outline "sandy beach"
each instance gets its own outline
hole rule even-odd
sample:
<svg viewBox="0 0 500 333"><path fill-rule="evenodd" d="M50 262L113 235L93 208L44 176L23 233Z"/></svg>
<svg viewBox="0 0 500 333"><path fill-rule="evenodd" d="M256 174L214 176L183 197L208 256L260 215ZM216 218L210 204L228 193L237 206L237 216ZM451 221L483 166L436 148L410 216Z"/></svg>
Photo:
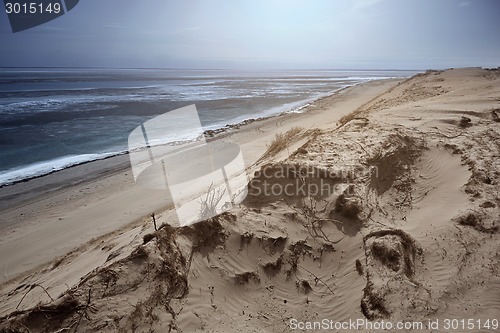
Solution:
<svg viewBox="0 0 500 333"><path fill-rule="evenodd" d="M134 222L143 223L152 213L164 211L171 203L165 201L161 195L135 185L128 155L123 155L107 159L84 164L29 181L0 189L1 204L0 243L2 277L1 281L5 281L24 271L32 269L70 251L91 239L109 233ZM275 135L296 127L311 128L332 126L342 117L394 85L396 81L388 80L368 83L364 85L348 88L327 98L320 99L304 113L275 117L249 124L239 130L219 135L218 139L237 144L241 147L246 166L250 167L260 158Z"/></svg>
<svg viewBox="0 0 500 333"><path fill-rule="evenodd" d="M171 227L172 206L157 192L135 186L128 154L84 164L0 189L0 296L0 332L129 332L286 332L328 320L332 324L352 321L365 324L356 328L334 327L335 332L372 332L366 322L421 323L423 332L446 332L445 319L464 318L498 323L496 329L477 328L472 331L497 332L500 309L500 186L500 71L466 68L441 71L429 71L406 80L379 80L356 85L316 101L301 112L257 121L214 137L240 146L249 180L247 199L231 210L206 221L180 228ZM154 213L159 230L155 231L150 214ZM431 327L432 320L441 322L437 328Z"/></svg>

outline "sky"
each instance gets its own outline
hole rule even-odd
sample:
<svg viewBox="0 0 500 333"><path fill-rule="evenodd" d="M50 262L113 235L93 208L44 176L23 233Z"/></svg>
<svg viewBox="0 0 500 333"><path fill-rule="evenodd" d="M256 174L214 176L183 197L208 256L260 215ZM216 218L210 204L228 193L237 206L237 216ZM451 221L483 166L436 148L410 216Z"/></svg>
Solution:
<svg viewBox="0 0 500 333"><path fill-rule="evenodd" d="M500 0L246 0L81 0L76 7L59 18L34 28L13 34L6 13L0 11L0 66L43 67L47 66L74 67L237 69L439 69L471 66L500 67Z"/></svg>

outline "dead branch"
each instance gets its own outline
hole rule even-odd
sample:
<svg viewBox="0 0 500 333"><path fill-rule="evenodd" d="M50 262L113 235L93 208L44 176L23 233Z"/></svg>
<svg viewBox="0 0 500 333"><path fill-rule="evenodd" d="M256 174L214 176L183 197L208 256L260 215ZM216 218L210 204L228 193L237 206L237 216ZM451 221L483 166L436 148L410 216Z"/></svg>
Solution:
<svg viewBox="0 0 500 333"><path fill-rule="evenodd" d="M29 290L25 293L16 307L16 311L17 310L22 302L29 292L31 292L34 288L38 286L38 287L42 288L47 295L48 295L51 300L51 301L55 301L54 300L47 291L44 287L39 284L33 284Z"/></svg>

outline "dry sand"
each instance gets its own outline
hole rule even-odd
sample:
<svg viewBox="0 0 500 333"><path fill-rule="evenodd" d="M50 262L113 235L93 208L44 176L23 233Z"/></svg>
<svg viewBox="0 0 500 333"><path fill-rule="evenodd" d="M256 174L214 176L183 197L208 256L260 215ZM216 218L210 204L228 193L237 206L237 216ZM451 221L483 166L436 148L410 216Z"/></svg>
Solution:
<svg viewBox="0 0 500 333"><path fill-rule="evenodd" d="M457 329L453 332L494 332L500 329L477 328L478 322L500 318L500 186L500 72L472 68L423 73L405 81L382 81L356 86L319 101L303 114L284 116L250 124L236 133L224 135L223 139L241 146L251 181L247 198L241 205L213 219L180 229L167 225L172 214L156 196L133 186L125 156L68 170L2 190L0 195L9 204L3 208L0 250L5 282L1 287L0 332L124 331L149 332L290 332L290 322L369 320L375 322L423 322L423 332L446 332L445 319L474 319L475 329ZM286 195L275 193L264 197L265 184L292 190ZM155 211L162 228L156 232L145 217ZM329 189L314 196L302 196L301 187ZM440 320L438 329L427 328L429 320ZM361 327L357 330L337 329L332 332L375 331ZM63 187L47 192L57 183Z"/></svg>
<svg viewBox="0 0 500 333"><path fill-rule="evenodd" d="M154 212L162 212L171 205L162 194L135 185L128 155L115 157L74 167L26 182L0 189L0 283L9 280L23 272L33 269L52 260L55 256L61 256L93 238L107 234L135 222L141 223ZM331 126L342 117L395 84L395 80L373 82L345 89L329 97L321 99L308 109L307 113L282 116L252 123L238 131L221 135L223 141L232 142L240 146L247 166L253 165L266 150L266 146L277 133L285 132L294 127L299 126L307 129L320 126Z"/></svg>

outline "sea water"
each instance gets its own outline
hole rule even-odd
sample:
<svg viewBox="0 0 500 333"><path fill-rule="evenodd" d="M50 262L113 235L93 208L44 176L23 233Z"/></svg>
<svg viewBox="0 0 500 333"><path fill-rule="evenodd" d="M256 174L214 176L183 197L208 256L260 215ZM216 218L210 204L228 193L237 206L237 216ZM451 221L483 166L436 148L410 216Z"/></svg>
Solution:
<svg viewBox="0 0 500 333"><path fill-rule="evenodd" d="M204 130L215 130L250 119L266 117L286 112L303 112L304 106L318 98L331 94L340 89L370 80L392 78L403 78L415 75L415 71L282 70L254 70L250 71L222 70L123 69L2 68L0 72L0 186L35 177L82 163L126 152L128 136L132 130L144 122L159 115L195 103ZM174 133L165 133L165 141L183 140Z"/></svg>

